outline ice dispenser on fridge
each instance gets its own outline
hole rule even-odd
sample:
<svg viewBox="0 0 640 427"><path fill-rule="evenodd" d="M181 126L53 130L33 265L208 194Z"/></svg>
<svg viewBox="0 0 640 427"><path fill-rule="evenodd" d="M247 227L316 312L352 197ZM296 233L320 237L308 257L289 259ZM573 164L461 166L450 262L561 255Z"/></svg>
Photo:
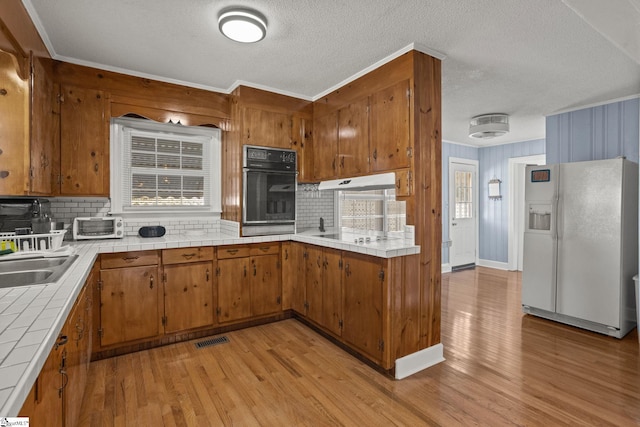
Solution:
<svg viewBox="0 0 640 427"><path fill-rule="evenodd" d="M551 227L551 204L529 204L529 219L528 230L544 230L549 231Z"/></svg>

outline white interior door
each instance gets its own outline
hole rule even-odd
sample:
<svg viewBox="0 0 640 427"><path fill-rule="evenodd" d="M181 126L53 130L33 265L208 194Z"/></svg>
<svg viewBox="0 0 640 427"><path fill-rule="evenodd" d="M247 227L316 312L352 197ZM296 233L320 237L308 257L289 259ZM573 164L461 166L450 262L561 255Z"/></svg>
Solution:
<svg viewBox="0 0 640 427"><path fill-rule="evenodd" d="M542 165L546 163L546 156L543 154L509 159L509 219L508 242L508 269L522 271L523 265L523 246L525 226L525 173L526 165Z"/></svg>
<svg viewBox="0 0 640 427"><path fill-rule="evenodd" d="M450 159L449 170L449 181L450 197L449 207L450 219L449 224L451 245L449 255L452 268L471 264L475 264L477 252L477 233L478 227L477 210L478 191L477 184L478 166L477 161L460 159Z"/></svg>

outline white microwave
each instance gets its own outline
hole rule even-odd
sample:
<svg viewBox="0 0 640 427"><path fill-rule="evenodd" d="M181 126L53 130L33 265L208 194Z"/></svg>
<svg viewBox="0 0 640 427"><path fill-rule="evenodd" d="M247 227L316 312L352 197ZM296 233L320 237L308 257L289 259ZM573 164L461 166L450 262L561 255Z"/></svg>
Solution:
<svg viewBox="0 0 640 427"><path fill-rule="evenodd" d="M73 226L73 240L79 240L105 239L114 238L120 238L124 237L124 225L122 217L112 216L108 217L78 217L74 219Z"/></svg>

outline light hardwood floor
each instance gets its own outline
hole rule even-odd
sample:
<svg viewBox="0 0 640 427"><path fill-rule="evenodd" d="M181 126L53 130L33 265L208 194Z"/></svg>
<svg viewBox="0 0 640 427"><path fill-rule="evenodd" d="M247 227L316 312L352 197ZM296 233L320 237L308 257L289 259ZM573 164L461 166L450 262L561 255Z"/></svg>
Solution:
<svg viewBox="0 0 640 427"><path fill-rule="evenodd" d="M191 341L99 361L92 364L80 422L80 426L334 426L385 426L526 425L545 426L568 425L600 425L625 426L640 425L640 362L637 330L620 340L522 314L520 307L520 274L478 267L470 270L442 275L442 333L446 361L399 382L383 375L355 359L294 319L225 334L231 342L198 350Z"/></svg>

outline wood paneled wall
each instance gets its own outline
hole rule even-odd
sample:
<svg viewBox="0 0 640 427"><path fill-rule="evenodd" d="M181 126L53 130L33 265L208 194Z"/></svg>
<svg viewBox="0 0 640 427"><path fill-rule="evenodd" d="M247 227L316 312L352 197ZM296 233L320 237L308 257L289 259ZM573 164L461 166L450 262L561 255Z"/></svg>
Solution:
<svg viewBox="0 0 640 427"><path fill-rule="evenodd" d="M314 115L324 116L372 93L379 91L396 83L408 79L411 85L410 124L410 136L413 146L412 168L415 178L413 194L403 198L407 204L407 223L415 225L415 242L422 248L418 257L406 257L401 264L396 265L399 288L392 292L394 316L392 323L393 350L392 360L440 343L440 296L442 220L441 167L441 61L417 51L411 51L376 69L314 102Z"/></svg>
<svg viewBox="0 0 640 427"><path fill-rule="evenodd" d="M241 203L242 191L242 146L247 143L255 145L264 145L266 144L249 141L243 130L245 126L245 116L248 109L270 113L275 113L286 115L290 121L286 126L290 126L291 134L289 143L285 144L285 148L294 149L298 152L298 167L300 176L313 168L312 158L305 153L312 151L305 149L305 144L311 143L311 125L313 110L312 102L245 86L238 86L229 97L229 109L230 119L223 156L223 211L222 218L240 222L242 218L242 207Z"/></svg>

